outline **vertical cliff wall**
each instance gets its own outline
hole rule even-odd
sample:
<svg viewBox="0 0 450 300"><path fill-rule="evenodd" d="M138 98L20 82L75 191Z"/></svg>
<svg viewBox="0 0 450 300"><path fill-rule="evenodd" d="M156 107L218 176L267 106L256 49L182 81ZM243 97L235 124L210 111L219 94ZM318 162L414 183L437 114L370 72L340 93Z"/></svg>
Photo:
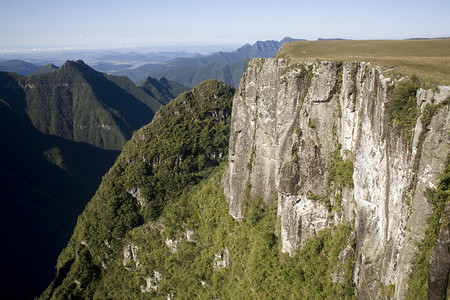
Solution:
<svg viewBox="0 0 450 300"><path fill-rule="evenodd" d="M422 241L427 224L426 219L433 211L423 193L427 187L435 187L439 184L438 175L445 167L449 153L450 116L448 102L450 87L439 87L432 90L419 89L416 94L417 113L409 123L411 127L402 126L388 114L393 92L406 78L389 78L380 68L368 63L313 62L297 64L278 59L253 59L241 80L239 91L234 97L231 128L228 170L224 178L225 192L229 205L229 212L237 220L243 219L242 206L244 199L261 197L268 204L278 201L278 215L281 221L282 251L292 254L319 231L335 224L352 224L356 240L355 253L354 280L359 299L373 299L381 297L387 286L391 289L391 297L403 299L408 292L408 283L418 243ZM432 115L427 110L431 104L434 110ZM421 123L425 114L428 118L426 124Z"/></svg>

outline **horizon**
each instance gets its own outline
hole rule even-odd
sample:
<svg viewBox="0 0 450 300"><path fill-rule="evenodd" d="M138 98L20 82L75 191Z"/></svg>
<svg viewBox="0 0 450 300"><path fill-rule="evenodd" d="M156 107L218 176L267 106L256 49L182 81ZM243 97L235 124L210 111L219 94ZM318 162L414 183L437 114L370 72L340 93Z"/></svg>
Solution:
<svg viewBox="0 0 450 300"><path fill-rule="evenodd" d="M195 44L177 45L147 46L125 45L113 47L84 47L80 46L64 47L46 47L0 48L0 63L16 60L23 61L39 66L43 66L49 64L53 64L58 67L62 65L67 61L72 61L81 60L90 65L95 65L101 62L106 62L118 65L123 64L131 64L133 68L150 63L160 63L160 61L151 61L153 55L161 55L174 58L193 57L199 55L206 56L221 52L229 53L239 49L247 44L253 45L259 42L265 42L273 40L263 40L252 43L213 45L206 44L202 45ZM287 36L273 41L280 41L285 38L297 39L301 41L309 42L333 40L352 41L376 41L387 40L391 41L412 40L450 39L450 36L442 37L421 37L402 39L344 39L339 37L331 38L320 38L313 40L302 39ZM124 57L118 58L106 58L106 55L121 55ZM133 58L133 55L142 55L142 58ZM149 61L145 61L146 56Z"/></svg>
<svg viewBox="0 0 450 300"><path fill-rule="evenodd" d="M81 50L90 50L140 48L174 48L210 46L214 45L218 48L232 45L236 48L248 43L253 45L256 41L277 40L287 37L310 40L335 38L362 40L429 38L450 37L450 21L446 14L450 9L450 2L441 0L431 0L426 3L419 1L397 1L393 3L386 0L362 5L360 1L350 0L339 3L329 0L325 0L308 3L301 1L287 0L275 7L272 2L251 0L245 2L233 0L221 5L201 0L192 1L188 3L174 0L161 3L154 1L133 0L126 2L100 0L93 2L82 0L70 3L47 0L41 1L20 0L0 3L4 15L0 21L0 49L4 51L18 49L36 49L47 50L66 48Z"/></svg>
<svg viewBox="0 0 450 300"><path fill-rule="evenodd" d="M223 44L206 43L202 44L193 43L183 44L170 44L152 45L148 44L138 45L118 45L120 44L99 46L87 45L72 45L60 46L56 45L40 46L13 46L0 48L0 55L19 53L17 54L28 54L42 52L88 52L92 53L99 52L99 53L108 51L112 52L125 54L130 53L148 54L152 53L175 52L194 54L198 53L204 55L211 54L220 51L234 51L248 44L253 45L258 42L275 41L280 41L286 38L291 38L311 42L315 41L338 40L368 41L385 40L405 40L450 39L450 35L447 36L435 36L425 37L421 36L395 39L384 38L374 39L351 39L343 37L319 37L316 39L304 39L300 37L291 37L287 36L276 39L262 40L257 40L252 42L248 42Z"/></svg>

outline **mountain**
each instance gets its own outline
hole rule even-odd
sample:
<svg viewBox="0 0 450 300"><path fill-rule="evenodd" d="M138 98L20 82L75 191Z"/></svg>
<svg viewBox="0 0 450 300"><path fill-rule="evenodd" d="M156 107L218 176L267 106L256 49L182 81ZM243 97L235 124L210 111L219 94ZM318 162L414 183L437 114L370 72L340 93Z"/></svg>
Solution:
<svg viewBox="0 0 450 300"><path fill-rule="evenodd" d="M161 77L168 78L185 86L192 86L208 79L215 79L226 83L235 86L239 83L240 77L245 70L247 66L249 59L243 59L231 64L224 64L213 62L197 67L190 65L185 65L180 67L170 68L172 67L159 66L157 71L151 74L156 78Z"/></svg>
<svg viewBox="0 0 450 300"><path fill-rule="evenodd" d="M97 192L80 217L71 240L58 258L56 278L40 299L148 299L417 299L446 299L450 263L448 222L450 215L450 87L437 85L428 79L405 75L366 61L352 61L347 54L342 61L265 58L252 59L232 99L233 89L215 81L208 81L181 95L159 111L151 123L136 132L103 180ZM353 49L354 41L320 42L315 45L318 49L347 46ZM291 45L283 54L292 58L304 56L304 44ZM364 53L384 56L364 45ZM403 47L406 59L414 47ZM319 53L308 47L312 57ZM409 57L421 70L422 64ZM441 45L439 52L449 49Z"/></svg>
<svg viewBox="0 0 450 300"><path fill-rule="evenodd" d="M164 211L164 207L178 197L186 187L193 186L209 175L214 168L226 157L229 137L229 125L231 110L231 100L235 89L217 81L206 81L188 92L182 94L158 112L152 122L136 132L104 179L97 192L80 218L71 241L59 258L57 266L58 271L56 279L41 298L54 298L79 297L92 300L103 273L102 269L117 264L116 253L122 255L125 244L123 238L129 231L145 222L158 220ZM97 297L103 298L102 293L107 293L105 288Z"/></svg>
<svg viewBox="0 0 450 300"><path fill-rule="evenodd" d="M126 77L112 76L97 72L81 61L68 61L60 68L52 72L25 77L17 76L17 85L25 92L26 106L26 111L34 126L43 133L55 135L67 139L80 142L85 142L104 149L120 150L133 132L150 121L158 109L175 97L176 93L185 90L181 85L166 81L164 90L158 95L158 99L148 94L142 89L136 86ZM167 89L171 89L174 84L174 93L167 93ZM160 87L154 87L155 91Z"/></svg>
<svg viewBox="0 0 450 300"><path fill-rule="evenodd" d="M287 37L280 41L259 41L252 45L248 44L232 52L219 52L206 56L187 58L179 58L159 64L149 64L133 69L121 72L120 74L127 76L135 82L140 82L148 76L156 78L165 77L171 80L176 81L188 87L192 87L207 79L214 79L223 81L228 84L237 86L241 76L247 65L249 58L260 57L271 57L275 56L282 44L291 41L298 41L298 39L293 39Z"/></svg>
<svg viewBox="0 0 450 300"><path fill-rule="evenodd" d="M28 75L33 75L49 73L54 71L60 68L53 64L48 64L31 73Z"/></svg>
<svg viewBox="0 0 450 300"><path fill-rule="evenodd" d="M7 241L0 249L0 255L5 258L0 265L0 294L7 299L31 299L42 292L54 276L54 262L72 234L76 219L98 187L102 177L112 165L127 137L144 122L151 120L155 110L167 103L186 88L166 80L153 81L149 78L145 87L156 96L151 96L142 89L137 87L127 78L102 74L93 70L81 61L69 62L53 72L26 77L13 73L0 72L0 139L2 143L0 150L0 202L2 206L0 213L2 237ZM84 127L85 135L79 135L75 123L85 119L110 121L125 125L113 134L102 134L101 129L108 130L107 126L94 130Z"/></svg>
<svg viewBox="0 0 450 300"><path fill-rule="evenodd" d="M283 44L287 42L298 41L306 41L303 39L294 39L289 37L285 37L280 41L257 41L254 45L247 44L231 53L236 53L243 58L265 58L274 57L278 52L278 51Z"/></svg>
<svg viewBox="0 0 450 300"><path fill-rule="evenodd" d="M0 71L7 72L14 72L23 75L28 75L40 69L40 66L35 65L21 60L13 59L15 60L11 60L5 61L0 63Z"/></svg>
<svg viewBox="0 0 450 300"><path fill-rule="evenodd" d="M186 91L187 89L186 87L174 81L170 81L163 77L158 80L151 77L148 77L139 87L149 95L165 105L169 103L173 99L174 99L180 94Z"/></svg>

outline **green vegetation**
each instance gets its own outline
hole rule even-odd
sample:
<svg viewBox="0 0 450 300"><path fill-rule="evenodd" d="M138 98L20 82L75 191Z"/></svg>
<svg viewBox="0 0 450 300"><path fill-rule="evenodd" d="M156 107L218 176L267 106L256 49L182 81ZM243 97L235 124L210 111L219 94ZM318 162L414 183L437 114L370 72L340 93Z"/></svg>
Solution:
<svg viewBox="0 0 450 300"><path fill-rule="evenodd" d="M112 165L126 141L130 138L133 131L150 122L155 112L174 97L181 89L180 85L161 80L159 85L153 88L151 82L145 86L156 95L152 97L125 77L109 76L95 71L81 61L68 61L60 69L48 72L53 66L31 77L25 77L17 74L0 72L0 135L2 142L0 166L2 209L1 219L3 228L9 228L4 235L12 247L4 247L4 256L18 258L4 263L0 275L6 281L0 290L0 294L13 299L30 299L42 291L54 276L54 264L60 251L66 246L74 227L77 217L94 194L103 176ZM30 253L40 253L31 257Z"/></svg>
<svg viewBox="0 0 450 300"><path fill-rule="evenodd" d="M403 132L403 136L406 141L409 141L412 135L412 132L416 124L418 112L416 97L416 93L420 86L419 78L413 76L412 78L398 83L391 92L391 99L386 109L386 112L388 120L392 125Z"/></svg>
<svg viewBox="0 0 450 300"><path fill-rule="evenodd" d="M80 142L85 142L103 149L121 150L126 141L130 139L132 132L151 121L156 111L187 89L180 85L166 80L154 81L148 79L141 89L136 87L132 81L125 77L112 76L97 72L81 61L67 61L61 68L55 71L36 75L29 77L18 77L18 86L25 93L26 107L26 112L37 129L46 134L52 134L63 138Z"/></svg>
<svg viewBox="0 0 450 300"><path fill-rule="evenodd" d="M318 124L318 120L315 118L309 118L308 123L308 127L312 129L316 128L317 124Z"/></svg>
<svg viewBox="0 0 450 300"><path fill-rule="evenodd" d="M300 142L301 138L301 137L303 134L302 129L301 131L300 126L299 128L298 126L294 128L294 131L297 137L297 141Z"/></svg>
<svg viewBox="0 0 450 300"><path fill-rule="evenodd" d="M447 99L442 102L438 104L434 104L428 103L426 104L422 113L421 121L423 128L427 129L431 122L432 117L436 114L439 109L446 105L450 105L450 97L447 98Z"/></svg>
<svg viewBox="0 0 450 300"><path fill-rule="evenodd" d="M429 260L432 249L436 242L440 230L440 226L448 226L450 221L448 216L445 216L444 223L441 225L440 222L444 208L450 201L450 156L445 168L439 177L440 182L437 188L427 188L424 193L428 201L433 207L433 212L427 219L428 227L425 233L425 238L419 246L419 250L416 255L414 265L414 270L408 282L410 288L409 293L406 299L426 299L428 295Z"/></svg>
<svg viewBox="0 0 450 300"><path fill-rule="evenodd" d="M313 201L317 201L321 202L330 212L332 210L332 206L330 201L329 199L329 195L322 196L314 193L310 190L308 190L307 195L308 199L312 200Z"/></svg>
<svg viewBox="0 0 450 300"><path fill-rule="evenodd" d="M337 95L339 95L341 91L342 87L343 77L343 65L341 64L338 65L336 80L336 84L335 89Z"/></svg>
<svg viewBox="0 0 450 300"><path fill-rule="evenodd" d="M340 213L341 209L342 201L342 190L344 187L353 188L353 162L349 159L343 160L340 153L341 149L341 145L339 143L337 148L333 154L327 180L330 188L328 197L326 199L326 204L329 209L333 212ZM331 206L331 198L333 198L334 202Z"/></svg>
<svg viewBox="0 0 450 300"><path fill-rule="evenodd" d="M390 284L392 285L382 286L380 287L379 292L380 296L383 296L389 298L387 299L391 299L394 298L395 294L395 286L394 284Z"/></svg>
<svg viewBox="0 0 450 300"><path fill-rule="evenodd" d="M345 186L353 188L353 164L351 160L347 159L348 160L343 160L340 154L341 146L342 145L338 145L338 147L333 154L331 165L329 170L328 181L331 185L332 182L335 186L341 187Z"/></svg>
<svg viewBox="0 0 450 300"><path fill-rule="evenodd" d="M431 88L429 82L420 79L414 75L410 78L400 82L390 91L390 95L391 99L387 106L386 111L388 122L394 127L401 131L404 141L410 141L419 114L419 110L417 104L416 95L418 88ZM430 123L432 118L440 108L450 103L449 98L441 103L437 104L427 103L422 111L421 121L423 128L426 129Z"/></svg>
<svg viewBox="0 0 450 300"><path fill-rule="evenodd" d="M116 260L111 263L98 284L93 295L92 299L145 299L149 297L166 300L168 294L178 299L211 299L215 298L230 299L270 299L275 295L279 299L356 299L352 285L353 255L344 260L337 257L348 244L355 246L349 238L351 229L349 226L338 226L321 232L292 257L279 252L280 238L276 228L276 205L268 207L261 200L247 201L244 206L244 220L238 224L228 213L228 207L220 184L224 168L223 163L209 177L195 186L185 190L182 194L165 206L164 211L158 221L152 221L134 229L126 235L124 245L136 245L136 260L129 263L127 270L123 264L123 251L119 252ZM147 288L146 278L153 278L156 271L160 274L160 280L155 282L155 289ZM88 295L72 283L75 293ZM170 248L167 244L168 240L175 241L176 248ZM58 292L53 295L68 296ZM191 236L187 236L186 232L192 232ZM333 277L340 278L332 282ZM72 277L72 282L78 277Z"/></svg>
<svg viewBox="0 0 450 300"><path fill-rule="evenodd" d="M57 70L58 69L59 69L56 65L52 64L48 64L44 66L39 68L39 69L28 75L33 75L49 73Z"/></svg>
<svg viewBox="0 0 450 300"><path fill-rule="evenodd" d="M306 69L306 67L302 68L300 73L300 77L302 80L302 93L300 97L301 103L303 103L308 93L307 93L309 88L310 88L313 75L312 73L313 69L313 65L309 65Z"/></svg>
<svg viewBox="0 0 450 300"><path fill-rule="evenodd" d="M429 40L374 40L370 41L358 40L336 41L303 41L284 43L277 55L278 58L289 58L296 62L303 61L327 60L334 61L363 61L375 63L380 65L385 69L395 68L390 73L411 76L413 73L422 78L428 78L433 80L440 84L446 85L450 85L450 39L433 39Z"/></svg>
<svg viewBox="0 0 450 300"><path fill-rule="evenodd" d="M153 78L149 77L139 86L144 91L149 95L165 105L182 93L188 90L186 87L176 82L170 81L163 77L161 79L157 80Z"/></svg>
<svg viewBox="0 0 450 300"><path fill-rule="evenodd" d="M183 189L194 185L207 176L216 165L225 158L228 151L229 131L231 112L231 101L235 89L217 81L206 81L189 92L184 93L159 111L152 123L135 132L134 137L126 146L114 165L105 176L96 194L80 217L73 236L67 247L61 254L58 260L59 273L66 268L71 268L62 286L52 286L49 291L55 288L57 292L70 286L78 275L76 271L80 262L77 255L82 241L88 248L92 258L93 265L97 268L109 263L115 254L123 251L123 237L132 229L148 221L155 220L161 215L166 204L175 199Z"/></svg>

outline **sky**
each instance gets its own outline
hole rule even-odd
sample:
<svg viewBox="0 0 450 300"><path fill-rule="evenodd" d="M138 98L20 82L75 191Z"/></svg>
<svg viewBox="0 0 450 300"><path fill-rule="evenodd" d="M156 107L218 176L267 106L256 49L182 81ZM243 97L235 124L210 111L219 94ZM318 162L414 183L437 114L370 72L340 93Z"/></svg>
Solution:
<svg viewBox="0 0 450 300"><path fill-rule="evenodd" d="M259 40L280 40L285 36L315 40L319 38L374 39L399 39L419 37L439 37L450 36L450 0L398 0L355 1L351 0L310 0L306 1L258 0L224 0L220 1L190 0L146 0L16 0L0 0L0 48L17 47L99 47L165 45L210 44L232 44L241 45Z"/></svg>

